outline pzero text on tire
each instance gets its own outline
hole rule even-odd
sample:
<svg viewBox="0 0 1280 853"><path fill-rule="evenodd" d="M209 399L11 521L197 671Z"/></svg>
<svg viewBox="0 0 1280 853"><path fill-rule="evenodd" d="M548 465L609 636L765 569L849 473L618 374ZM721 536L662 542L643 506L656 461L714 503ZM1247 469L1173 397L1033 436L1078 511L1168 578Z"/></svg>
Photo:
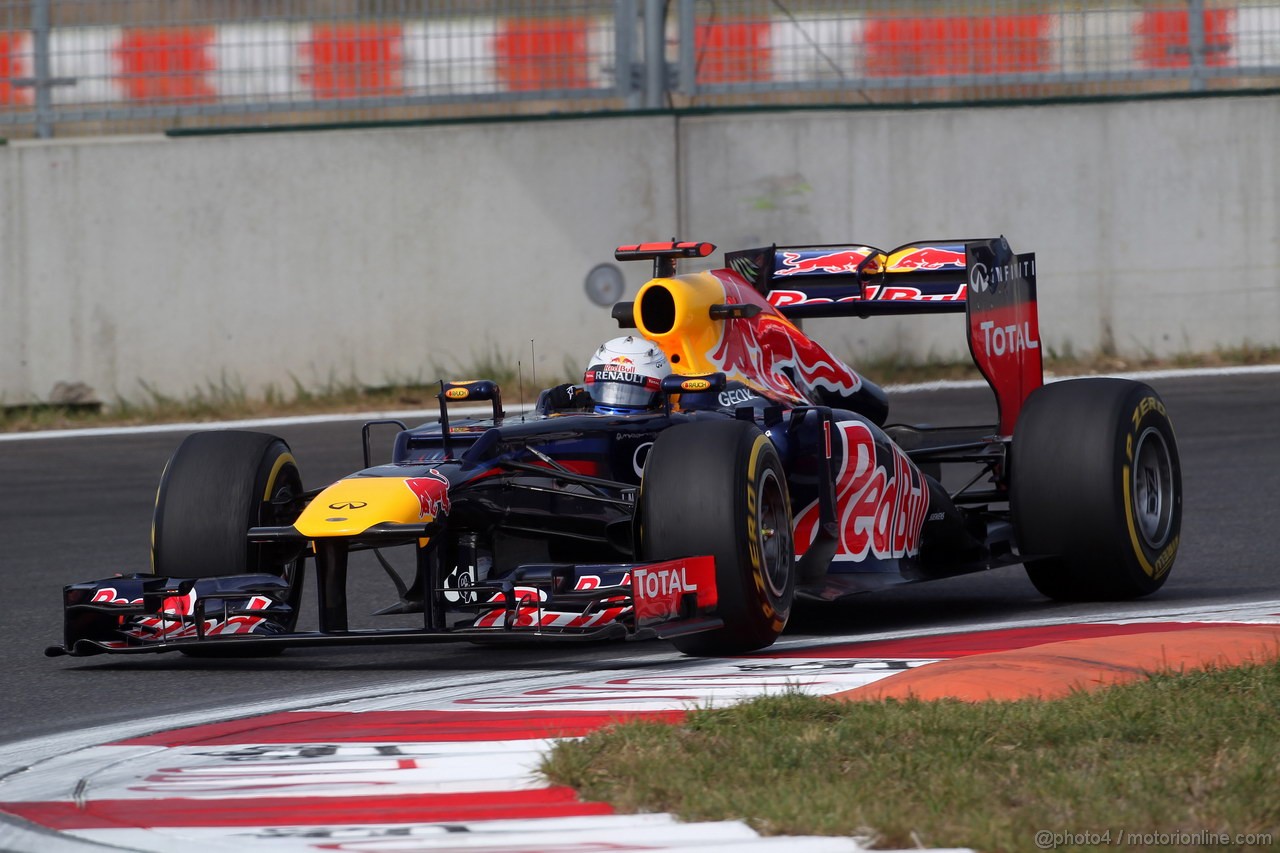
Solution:
<svg viewBox="0 0 1280 853"><path fill-rule="evenodd" d="M1182 506L1181 471L1175 435L1163 401L1153 389L1142 383L1120 379L1088 378L1049 384L1035 391L1028 399L1015 428L1010 461L1012 515L1028 575L1038 590L1051 598L1066 600L1109 600L1135 598L1156 591L1167 580L1179 547Z"/></svg>
<svg viewBox="0 0 1280 853"><path fill-rule="evenodd" d="M794 597L795 584L791 510L785 475L778 454L771 441L754 425L740 420L706 420L673 426L659 435L647 459L639 500L641 551L645 560L663 560L709 554L715 557L719 615L726 625L718 630L674 639L675 646L685 653L701 655L741 653L771 645L786 625Z"/></svg>

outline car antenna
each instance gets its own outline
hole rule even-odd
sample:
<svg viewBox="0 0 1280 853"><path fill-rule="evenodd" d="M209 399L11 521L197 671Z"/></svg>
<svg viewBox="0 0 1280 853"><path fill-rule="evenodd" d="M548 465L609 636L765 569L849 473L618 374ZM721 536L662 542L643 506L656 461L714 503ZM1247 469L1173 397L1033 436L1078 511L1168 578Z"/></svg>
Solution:
<svg viewBox="0 0 1280 853"><path fill-rule="evenodd" d="M531 381L534 386L535 392L536 394L539 387L536 380L536 355L534 345L534 339L530 339L531 363Z"/></svg>

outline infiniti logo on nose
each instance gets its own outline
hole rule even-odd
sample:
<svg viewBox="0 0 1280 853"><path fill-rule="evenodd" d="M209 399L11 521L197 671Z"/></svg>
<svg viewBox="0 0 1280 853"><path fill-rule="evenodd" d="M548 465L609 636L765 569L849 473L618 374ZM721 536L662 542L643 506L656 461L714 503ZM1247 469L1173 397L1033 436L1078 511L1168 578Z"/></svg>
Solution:
<svg viewBox="0 0 1280 853"><path fill-rule="evenodd" d="M330 509L339 510L354 510L363 508L367 506L367 503L362 501L345 501L328 504Z"/></svg>

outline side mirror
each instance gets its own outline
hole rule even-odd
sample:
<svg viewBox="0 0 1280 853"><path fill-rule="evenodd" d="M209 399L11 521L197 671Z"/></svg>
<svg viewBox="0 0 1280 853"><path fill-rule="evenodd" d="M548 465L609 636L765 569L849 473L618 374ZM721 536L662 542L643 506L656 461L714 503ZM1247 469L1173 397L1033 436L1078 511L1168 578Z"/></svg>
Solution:
<svg viewBox="0 0 1280 853"><path fill-rule="evenodd" d="M661 390L664 395L711 392L716 393L724 390L726 386L726 375L722 372L704 374L684 375L673 374L663 378L661 385Z"/></svg>
<svg viewBox="0 0 1280 853"><path fill-rule="evenodd" d="M469 380L443 383L440 394L451 403L470 401L492 401L496 402L495 409L500 409L501 401L501 393L498 384L491 380Z"/></svg>
<svg viewBox="0 0 1280 853"><path fill-rule="evenodd" d="M436 395L439 403L441 428L444 439L444 449L447 458L452 458L452 446L448 412L448 404L470 401L492 401L492 417L496 422L503 418L500 387L493 380L471 380L469 381L447 382L441 381L440 390Z"/></svg>
<svg viewBox="0 0 1280 853"><path fill-rule="evenodd" d="M620 329L636 329L636 324L634 310L635 301L616 302L611 311L611 317L617 321Z"/></svg>

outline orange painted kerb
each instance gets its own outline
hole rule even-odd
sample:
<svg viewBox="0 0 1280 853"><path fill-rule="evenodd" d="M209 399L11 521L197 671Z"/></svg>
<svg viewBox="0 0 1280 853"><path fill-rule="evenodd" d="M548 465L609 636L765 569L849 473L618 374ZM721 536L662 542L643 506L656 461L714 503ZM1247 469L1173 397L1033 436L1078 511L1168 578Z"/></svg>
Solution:
<svg viewBox="0 0 1280 853"><path fill-rule="evenodd" d="M1235 624L1177 632L1146 633L1056 642L1014 650L981 654L935 663L831 696L844 701L917 698L928 700L948 698L970 701L1060 698L1075 690L1088 690L1140 680L1151 673L1228 667L1248 663L1260 663L1280 658L1280 625L1249 625Z"/></svg>

